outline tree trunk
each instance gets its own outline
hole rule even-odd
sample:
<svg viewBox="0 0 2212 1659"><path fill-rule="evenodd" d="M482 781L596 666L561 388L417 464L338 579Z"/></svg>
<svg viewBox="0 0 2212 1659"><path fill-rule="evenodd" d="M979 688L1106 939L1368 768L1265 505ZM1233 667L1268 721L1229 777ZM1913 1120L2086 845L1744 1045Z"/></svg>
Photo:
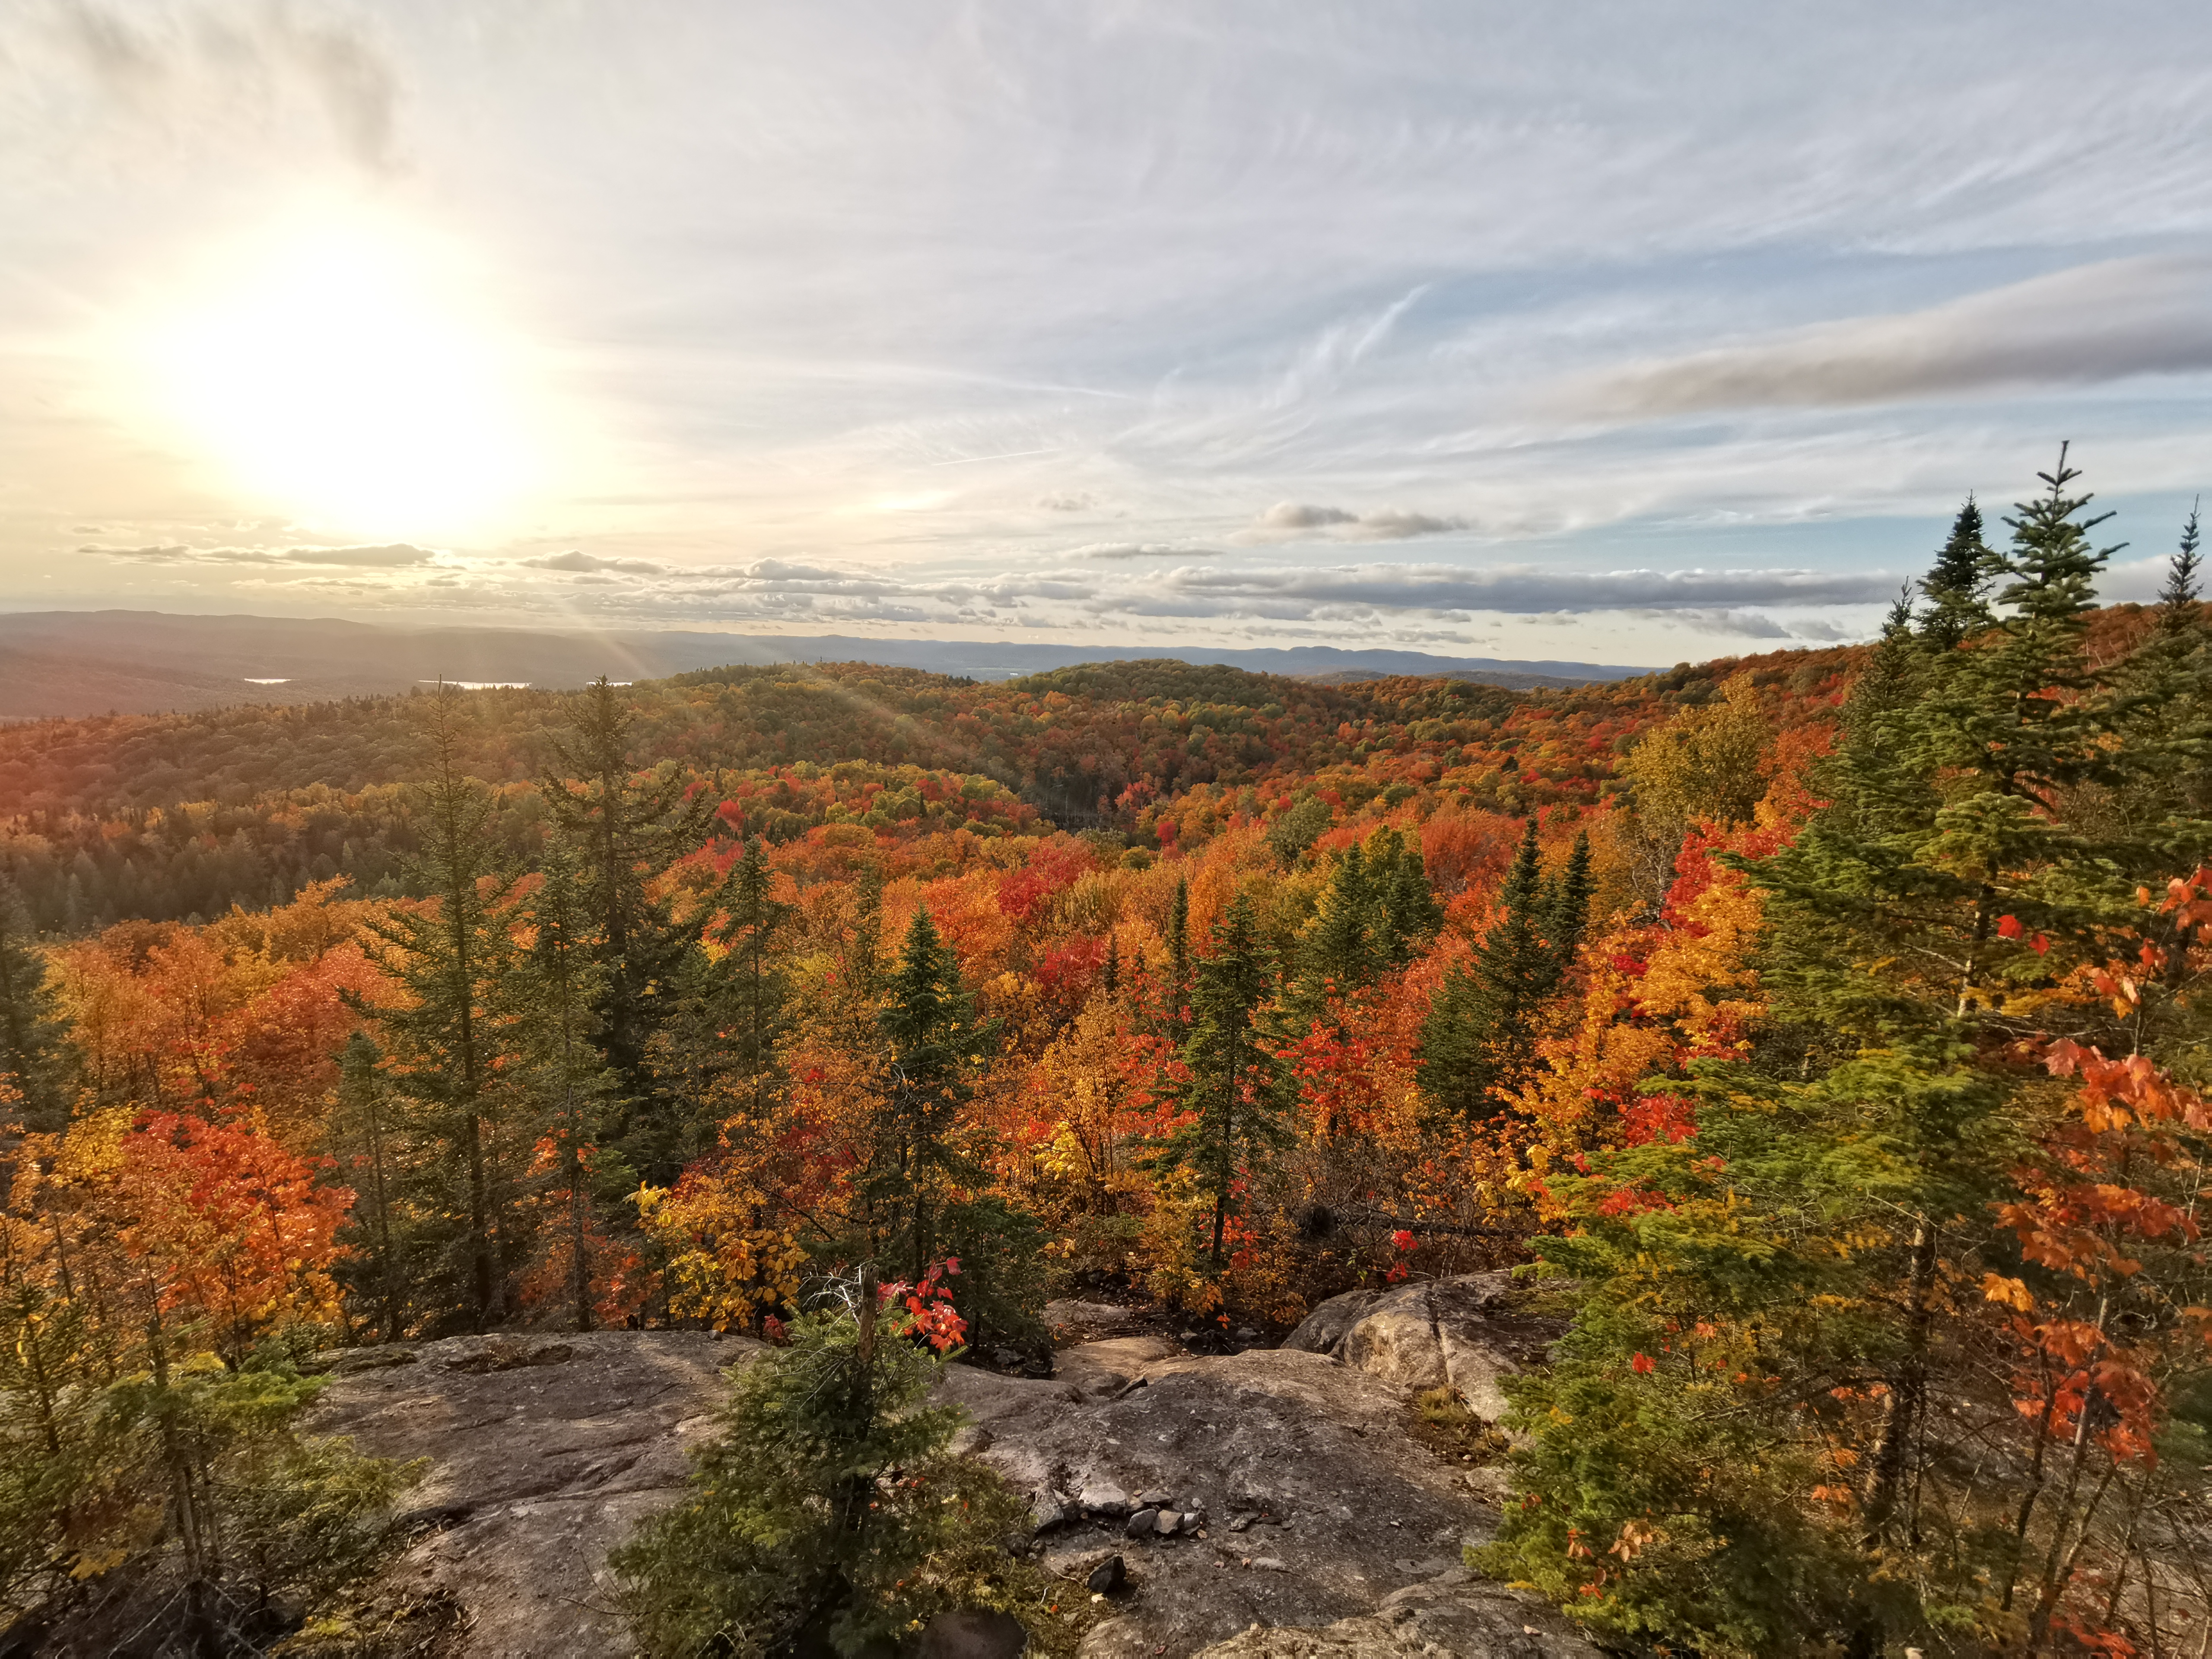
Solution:
<svg viewBox="0 0 2212 1659"><path fill-rule="evenodd" d="M1925 1216L1917 1217L1911 1249L1905 1310L1906 1352L1891 1382L1867 1480L1863 1507L1869 1544L1879 1540L1892 1521L1903 1479L1911 1434L1925 1407L1928 1343L1932 1321L1930 1301L1936 1253L1934 1233Z"/></svg>

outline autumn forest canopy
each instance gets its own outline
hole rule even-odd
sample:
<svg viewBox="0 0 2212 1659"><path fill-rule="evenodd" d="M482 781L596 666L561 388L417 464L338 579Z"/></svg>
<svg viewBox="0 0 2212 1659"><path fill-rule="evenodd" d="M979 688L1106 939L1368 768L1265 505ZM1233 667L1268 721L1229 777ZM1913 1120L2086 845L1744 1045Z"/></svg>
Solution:
<svg viewBox="0 0 2212 1659"><path fill-rule="evenodd" d="M2100 517L2063 459L2006 514L1968 504L1872 645L1726 660L1567 691L1400 678L1333 686L1166 661L1105 662L992 685L861 664L723 669L575 693L484 690L0 728L0 1100L8 1115L0 1282L0 1604L14 1620L85 1618L106 1584L161 1571L239 1601L330 1606L389 1549L401 1471L296 1428L328 1350L485 1330L709 1326L842 1355L879 1395L853 1432L888 1469L925 1452L922 1354L1042 1361L1046 1298L1085 1290L1145 1300L1201 1333L1281 1332L1341 1291L1507 1267L1565 1331L1549 1363L1512 1384L1510 1498L1479 1571L1536 1589L1623 1650L1717 1655L2201 1652L2212 1601L2212 1281L2201 1237L2212 1087L2212 643L2191 519L2156 605L2100 606ZM668 1652L714 1626L675 1564L714 1559L717 1492L799 1477L746 1463L741 1446L629 1565L641 1629ZM907 1297L883 1340L820 1299L866 1266ZM854 1555L836 1581L894 1627L912 1576L860 1579ZM733 1424L802 1410L768 1366L740 1387ZM918 1517L862 1554L952 1550Z"/></svg>

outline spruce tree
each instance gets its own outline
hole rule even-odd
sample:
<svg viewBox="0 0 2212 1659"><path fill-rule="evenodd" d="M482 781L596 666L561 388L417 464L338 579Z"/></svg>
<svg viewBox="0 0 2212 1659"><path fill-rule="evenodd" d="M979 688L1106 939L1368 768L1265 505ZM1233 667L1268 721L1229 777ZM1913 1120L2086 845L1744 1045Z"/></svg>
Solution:
<svg viewBox="0 0 2212 1659"><path fill-rule="evenodd" d="M1237 1181L1267 1151L1288 1142L1282 1064L1267 1045L1261 1017L1275 990L1274 974L1249 897L1240 892L1213 929L1211 952L1198 960L1190 996L1191 1025L1180 1053L1188 1076L1176 1091L1185 1119L1161 1144L1159 1164L1191 1171L1211 1203L1209 1257L1217 1273L1224 1263L1226 1222L1233 1212Z"/></svg>
<svg viewBox="0 0 2212 1659"><path fill-rule="evenodd" d="M1590 903L1595 890L1591 850L1587 831L1578 832L1565 868L1546 885L1540 915L1541 937L1554 965L1553 988L1571 969L1588 925Z"/></svg>
<svg viewBox="0 0 2212 1659"><path fill-rule="evenodd" d="M1511 1088L1534 1066L1545 1007L1557 992L1580 940L1590 895L1589 851L1583 841L1557 881L1544 878L1535 818L1532 814L1498 897L1502 911L1468 963L1454 964L1439 989L1423 1028L1419 1061L1423 1090L1436 1108L1465 1119L1500 1111Z"/></svg>
<svg viewBox="0 0 2212 1659"><path fill-rule="evenodd" d="M641 779L632 757L635 716L604 676L587 689L571 737L551 741L556 770L541 786L556 830L576 859L602 976L597 1005L598 1046L616 1081L621 1116L614 1132L636 1164L665 1185L681 1167L675 1105L656 1085L647 1055L653 1037L670 1015L678 972L690 940L672 921L667 901L652 892L651 883L669 864L697 844L714 805L708 790L690 791L678 768L667 763Z"/></svg>
<svg viewBox="0 0 2212 1659"><path fill-rule="evenodd" d="M531 1092L543 1139L552 1149L561 1209L551 1223L556 1229L569 1316L577 1331L590 1330L592 1321L592 1256L599 1234L595 1187L613 1173L594 1164L615 1082L596 1048L600 965L595 958L582 875L566 848L550 848L529 904L532 943L515 975L516 1001L523 1015Z"/></svg>
<svg viewBox="0 0 2212 1659"><path fill-rule="evenodd" d="M1994 556L1984 543L1984 524L1977 503L1971 495L1957 514L1948 537L1920 586L1930 606L1921 627L1921 638L1930 650L1952 650L1992 621L1985 600Z"/></svg>
<svg viewBox="0 0 2212 1659"><path fill-rule="evenodd" d="M513 1051L516 1006L515 950L505 909L516 878L501 862L488 831L495 805L489 788L461 771L462 708L458 693L442 687L428 707L429 779L416 790L414 817L422 851L405 866L409 884L428 896L428 906L397 908L371 925L380 942L380 968L403 990L403 997L375 1011L390 1047L395 1089L412 1105L415 1132L429 1144L421 1172L432 1186L423 1206L433 1230L457 1218L459 1231L448 1241L459 1285L446 1304L479 1331L504 1317L513 1241L503 1235L510 1181L500 1164L501 1132L512 1109L501 1073Z"/></svg>
<svg viewBox="0 0 2212 1659"><path fill-rule="evenodd" d="M1382 829L1370 836L1367 848L1371 882L1382 908L1389 964L1403 968L1431 943L1443 923L1443 913L1428 877L1418 835Z"/></svg>
<svg viewBox="0 0 2212 1659"><path fill-rule="evenodd" d="M1291 1000L1296 1017L1304 1021L1320 1017L1332 999L1348 997L1370 983L1382 963L1384 915L1370 882L1363 848L1355 844L1344 849L1331 866L1328 882L1299 942L1300 974Z"/></svg>
<svg viewBox="0 0 2212 1659"><path fill-rule="evenodd" d="M0 874L0 1113L18 1116L24 1129L52 1133L66 1127L70 1114L70 1051L68 1045L66 1024L59 1014L43 959L33 945L27 915L12 883Z"/></svg>
<svg viewBox="0 0 2212 1659"><path fill-rule="evenodd" d="M375 1323L385 1341L398 1341L404 1331L406 1296L394 1206L400 1186L398 1138L379 1066L382 1054L366 1031L356 1030L339 1051L339 1079L331 1137L351 1166L358 1198L349 1223L362 1239L352 1257L364 1271L356 1277L356 1288L376 1310Z"/></svg>
<svg viewBox="0 0 2212 1659"><path fill-rule="evenodd" d="M918 1316L935 1317L928 1299L903 1303L867 1274L794 1322L789 1346L768 1351L741 1370L680 1500L646 1522L611 1562L623 1583L623 1606L644 1652L659 1659L687 1659L709 1653L760 1659L784 1654L890 1654L936 1612L989 1608L1014 1613L1040 1637L1054 1624L1051 1580L1003 1548L1004 1539L1026 1526L1024 1500L986 1465L948 1450L961 1413L930 1399L943 1367L922 1344Z"/></svg>
<svg viewBox="0 0 2212 1659"><path fill-rule="evenodd" d="M979 1059L996 1036L975 1019L974 996L962 982L957 955L939 937L927 908L917 908L886 988L878 1022L888 1050L887 1087L874 1158L862 1183L873 1218L871 1231L883 1244L896 1249L917 1282L940 1251L939 1220L958 1189L988 1184L972 1143L972 1127L966 1120Z"/></svg>
<svg viewBox="0 0 2212 1659"><path fill-rule="evenodd" d="M1179 875L1171 902L1167 932L1169 981L1166 989L1164 1018L1169 1032L1179 1038L1187 1030L1187 1014L1191 981L1191 957L1188 933L1189 896L1188 878Z"/></svg>
<svg viewBox="0 0 2212 1659"><path fill-rule="evenodd" d="M682 1159L688 1164L712 1147L718 1127L738 1114L756 1123L765 1123L780 1087L778 1052L791 1024L789 980L783 936L791 907L772 897L773 877L763 845L757 836L748 840L708 905L710 935L690 950L679 972L675 1006L654 1050L656 1067L683 1107Z"/></svg>
<svg viewBox="0 0 2212 1659"><path fill-rule="evenodd" d="M1907 660L1900 609L1846 709L1843 745L1820 780L1828 801L1789 847L1735 865L1765 894L1767 944L1760 970L1777 1019L1826 1035L1783 1067L1765 1054L1692 1061L1686 1079L1646 1081L1694 1102L1691 1131L1591 1152L1575 1169L1547 1170L1547 1191L1566 1224L1537 1252L1576 1284L1577 1320L1558 1364L1511 1390L1529 1444L1517 1459L1528 1491L1486 1564L1572 1601L1594 1626L1637 1642L1743 1654L1832 1649L1868 1656L1968 1629L2040 1651L2044 1630L2015 1612L2034 1525L2057 1564L2069 1528L2086 1530L2069 1488L2007 1433L2031 1436L1971 1287L2039 1273L2002 1218L2051 1097L2018 1057L2062 1035L2122 1054L2161 1040L2156 1023L2060 988L2106 958L2111 929L2143 913L2120 872L2127 848L2081 811L2128 773L2128 699L2090 655L2087 618L2103 559L2063 455L1984 568L2002 582L1990 617L1953 647ZM2093 1291L2062 1271L2042 1282L2081 1334L2124 1318L2147 1331L2171 1316L2121 1273ZM1586 1538L1621 1562L1597 1583Z"/></svg>

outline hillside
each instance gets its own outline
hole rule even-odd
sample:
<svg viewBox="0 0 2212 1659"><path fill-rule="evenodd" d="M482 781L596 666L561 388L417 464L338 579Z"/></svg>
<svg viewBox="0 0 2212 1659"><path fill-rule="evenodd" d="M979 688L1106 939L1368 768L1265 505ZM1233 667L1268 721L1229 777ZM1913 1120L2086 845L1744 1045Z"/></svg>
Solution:
<svg viewBox="0 0 2212 1659"><path fill-rule="evenodd" d="M623 681L653 678L719 665L869 660L884 665L983 679L1001 679L1073 665L1096 653L1082 647L1050 644L677 631L576 633L508 628L403 628L335 620L113 611L0 614L0 720L212 710L243 702L290 705L353 696L400 694L432 681L574 689L601 675ZM1629 677L1642 670L1580 663L1445 657L1417 652L1307 647L1180 651L1192 660L1289 676L1456 673L1509 684L1579 684ZM1128 655L1165 658L1170 653L1139 649Z"/></svg>
<svg viewBox="0 0 2212 1659"><path fill-rule="evenodd" d="M721 667L625 687L641 763L670 763L698 777L725 773L724 792L751 804L746 823L779 843L847 811L893 840L963 821L1006 830L1103 828L1155 846L1160 820L1219 815L1239 793L1293 779L1357 799L1421 787L1499 812L1602 799L1618 756L1640 731L1680 708L1705 702L1730 674L1749 672L1786 725L1830 709L1856 653L1837 647L1729 659L1610 684L1528 692L1441 678L1384 678L1336 685L1157 659L1086 665L992 684L862 663ZM245 704L206 712L33 721L0 729L0 857L41 929L73 932L133 916L167 921L284 901L311 882L345 875L367 892L397 893L399 861L414 845L404 807L422 763L424 694L288 705ZM528 859L543 829L532 783L553 760L552 738L574 720L580 693L495 688L470 693L464 762L473 774L503 787L497 832L512 854Z"/></svg>

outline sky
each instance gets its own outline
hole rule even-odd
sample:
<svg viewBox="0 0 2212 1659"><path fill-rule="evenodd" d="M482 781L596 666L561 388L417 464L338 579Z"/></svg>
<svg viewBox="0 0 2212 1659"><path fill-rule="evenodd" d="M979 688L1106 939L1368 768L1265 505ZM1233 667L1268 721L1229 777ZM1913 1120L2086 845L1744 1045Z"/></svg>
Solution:
<svg viewBox="0 0 2212 1659"><path fill-rule="evenodd" d="M1970 492L1998 517L2067 442L2112 520L2110 597L2145 599L2212 464L2212 9L2158 4L1406 3L636 0L0 0L0 611L109 607L501 624L1210 646L1319 644L1646 665L1866 636Z"/></svg>

